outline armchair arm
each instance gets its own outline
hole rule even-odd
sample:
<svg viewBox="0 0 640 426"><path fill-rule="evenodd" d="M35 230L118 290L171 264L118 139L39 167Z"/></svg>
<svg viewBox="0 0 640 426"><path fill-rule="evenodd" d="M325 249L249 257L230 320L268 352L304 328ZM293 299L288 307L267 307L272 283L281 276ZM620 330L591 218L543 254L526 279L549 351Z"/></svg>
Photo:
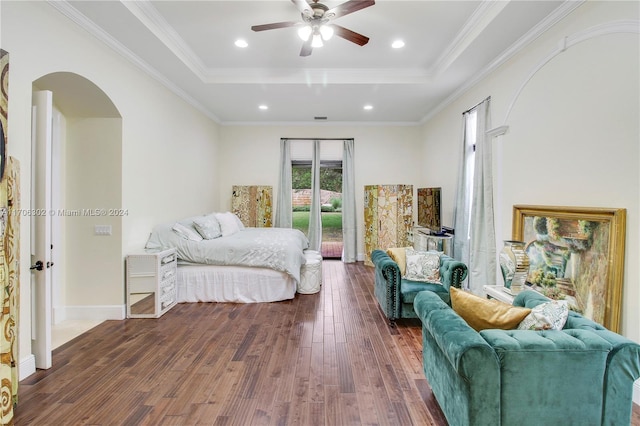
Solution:
<svg viewBox="0 0 640 426"><path fill-rule="evenodd" d="M446 255L442 255L441 259L440 274L441 278L440 279L444 287L448 290L452 286L461 289L463 280L467 277L468 269L466 265L462 262L452 258Z"/></svg>
<svg viewBox="0 0 640 426"><path fill-rule="evenodd" d="M400 269L396 262L383 250L374 250L371 254L371 259L375 268L375 272L374 293L384 313L391 322L400 317L400 288L401 278Z"/></svg>
<svg viewBox="0 0 640 426"><path fill-rule="evenodd" d="M423 349L423 370L450 424L465 425L489 425L500 424L500 399L501 377L499 358L491 346L455 312L433 292L425 291L418 294L414 301L414 309L422 323Z"/></svg>

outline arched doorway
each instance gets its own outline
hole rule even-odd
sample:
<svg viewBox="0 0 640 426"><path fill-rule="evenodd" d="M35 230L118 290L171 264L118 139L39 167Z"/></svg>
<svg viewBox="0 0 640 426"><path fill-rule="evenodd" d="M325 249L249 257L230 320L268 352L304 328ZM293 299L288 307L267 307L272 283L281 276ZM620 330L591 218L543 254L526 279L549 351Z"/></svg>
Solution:
<svg viewBox="0 0 640 426"><path fill-rule="evenodd" d="M32 338L32 347L38 368L50 368L50 351L61 342L52 330L70 320L97 319L93 308L101 303L87 295L87 284L106 279L114 285L122 285L122 273L105 271L104 265L121 263L121 217L96 217L93 213L99 208L121 208L122 124L120 113L107 95L91 81L75 73L58 72L46 75L33 82L33 121L43 126L33 126L31 204L32 210L48 212L42 215L32 215L30 224L32 264L40 260L44 266L41 270L35 269L31 275L35 334ZM98 226L109 229L108 238L97 239ZM76 331L58 327L68 333Z"/></svg>

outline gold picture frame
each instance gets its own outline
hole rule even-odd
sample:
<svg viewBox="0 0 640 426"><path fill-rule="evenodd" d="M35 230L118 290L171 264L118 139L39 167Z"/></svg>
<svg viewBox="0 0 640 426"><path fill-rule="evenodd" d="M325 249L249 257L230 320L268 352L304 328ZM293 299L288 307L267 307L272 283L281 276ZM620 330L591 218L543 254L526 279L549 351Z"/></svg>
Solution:
<svg viewBox="0 0 640 426"><path fill-rule="evenodd" d="M626 209L620 208L608 208L513 205L512 236L514 240L523 241L530 259L530 267L526 284L553 298L563 298L568 300L571 309L615 332L619 332L624 268Z"/></svg>

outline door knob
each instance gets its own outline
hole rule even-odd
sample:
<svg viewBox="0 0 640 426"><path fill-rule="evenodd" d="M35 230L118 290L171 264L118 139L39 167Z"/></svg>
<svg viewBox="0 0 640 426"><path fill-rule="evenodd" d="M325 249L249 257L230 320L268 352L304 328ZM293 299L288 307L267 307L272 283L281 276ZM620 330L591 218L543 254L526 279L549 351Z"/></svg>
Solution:
<svg viewBox="0 0 640 426"><path fill-rule="evenodd" d="M31 270L35 270L34 269L39 271L43 270L43 262L39 260L35 262L35 264L30 267Z"/></svg>

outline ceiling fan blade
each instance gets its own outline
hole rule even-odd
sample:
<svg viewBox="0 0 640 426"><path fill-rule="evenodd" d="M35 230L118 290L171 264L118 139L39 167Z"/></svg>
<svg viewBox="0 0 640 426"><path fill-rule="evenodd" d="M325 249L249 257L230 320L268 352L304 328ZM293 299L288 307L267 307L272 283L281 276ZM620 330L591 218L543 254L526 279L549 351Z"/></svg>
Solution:
<svg viewBox="0 0 640 426"><path fill-rule="evenodd" d="M306 16L311 16L313 15L313 11L306 0L291 0L301 13Z"/></svg>
<svg viewBox="0 0 640 426"><path fill-rule="evenodd" d="M288 21L286 22L282 22L267 24L259 25L255 25L251 27L252 30L258 32L258 31L262 31L276 29L289 27L296 26L300 25L300 22Z"/></svg>
<svg viewBox="0 0 640 426"><path fill-rule="evenodd" d="M324 15L333 19L343 16L374 5L376 0L350 0L326 11Z"/></svg>
<svg viewBox="0 0 640 426"><path fill-rule="evenodd" d="M363 46L368 43L369 39L370 38L355 32L348 29L335 24L330 25L334 28L335 35L345 39L358 45Z"/></svg>
<svg viewBox="0 0 640 426"><path fill-rule="evenodd" d="M312 37L309 37L309 39L303 43L300 53L300 56L305 57L311 55L313 49L312 44Z"/></svg>

